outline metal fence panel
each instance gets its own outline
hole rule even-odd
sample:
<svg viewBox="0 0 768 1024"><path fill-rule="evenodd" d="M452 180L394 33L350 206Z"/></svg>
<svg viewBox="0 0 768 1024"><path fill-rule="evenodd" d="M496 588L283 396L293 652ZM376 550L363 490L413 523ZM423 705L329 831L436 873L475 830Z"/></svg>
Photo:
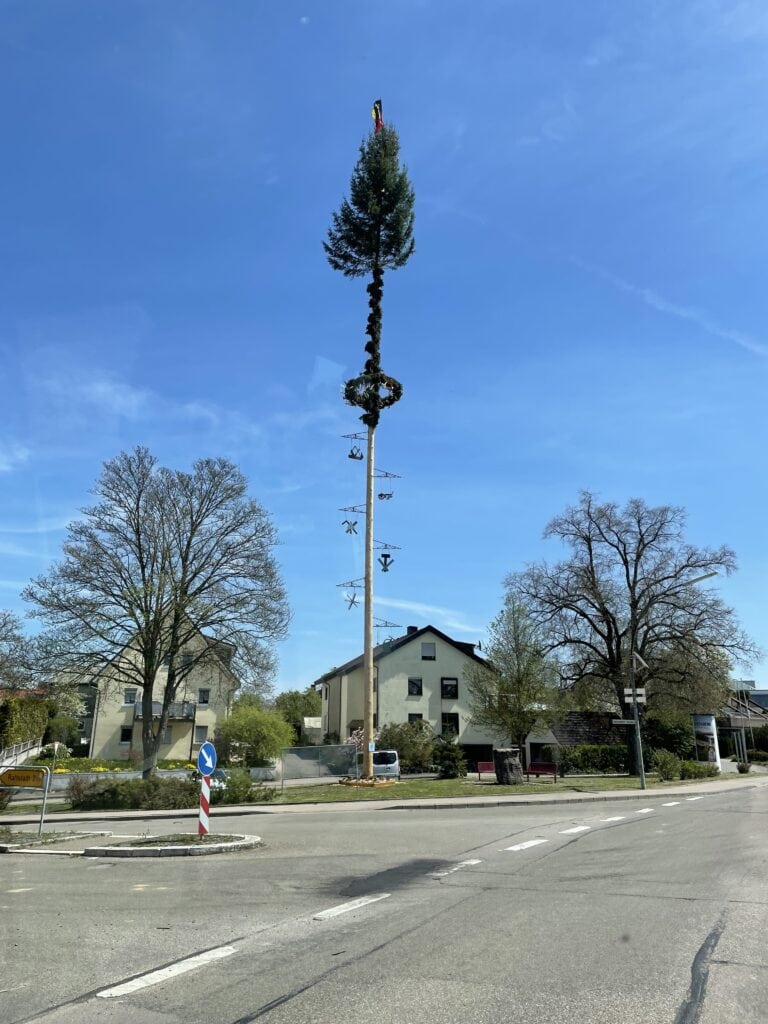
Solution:
<svg viewBox="0 0 768 1024"><path fill-rule="evenodd" d="M353 777L358 775L357 758L357 747L353 744L325 745L284 748L282 752L282 781L284 786L286 780Z"/></svg>

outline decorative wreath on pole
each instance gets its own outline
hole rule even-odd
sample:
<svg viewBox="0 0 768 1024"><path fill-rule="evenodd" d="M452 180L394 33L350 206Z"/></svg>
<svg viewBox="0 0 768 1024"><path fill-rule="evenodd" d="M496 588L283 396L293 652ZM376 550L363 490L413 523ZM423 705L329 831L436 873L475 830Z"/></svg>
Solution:
<svg viewBox="0 0 768 1024"><path fill-rule="evenodd" d="M364 373L347 381L344 388L344 399L348 404L364 409L364 414L361 418L366 425L375 427L378 423L380 412L396 403L402 396L403 389L401 383L396 379L380 371L372 373Z"/></svg>

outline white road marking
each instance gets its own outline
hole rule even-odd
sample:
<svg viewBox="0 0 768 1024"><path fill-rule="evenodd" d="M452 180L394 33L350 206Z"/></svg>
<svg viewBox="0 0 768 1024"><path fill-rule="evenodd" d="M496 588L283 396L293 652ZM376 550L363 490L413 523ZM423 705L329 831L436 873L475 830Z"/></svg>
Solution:
<svg viewBox="0 0 768 1024"><path fill-rule="evenodd" d="M313 920L325 920L336 916L359 908L368 904L373 903L388 898L391 894L385 893L372 896L362 897L318 913L314 916Z"/></svg>
<svg viewBox="0 0 768 1024"><path fill-rule="evenodd" d="M637 809L636 813L641 814L652 813L654 809L652 808L643 808L638 810Z"/></svg>
<svg viewBox="0 0 768 1024"><path fill-rule="evenodd" d="M691 801L699 800L703 798L702 796L693 796L695 797L690 797L685 799L690 802Z"/></svg>
<svg viewBox="0 0 768 1024"><path fill-rule="evenodd" d="M617 821L624 820L626 816L615 816L613 817L609 817L605 819L601 819L602 822L613 822Z"/></svg>
<svg viewBox="0 0 768 1024"><path fill-rule="evenodd" d="M457 864L452 867L442 871L437 871L429 873L430 876L435 878L444 877L459 870L464 867L477 865L483 862L479 859L471 859L469 860L463 861Z"/></svg>
<svg viewBox="0 0 768 1024"><path fill-rule="evenodd" d="M235 948L231 946L222 946L193 956L164 968L148 973L117 986L100 991L96 995L102 998L112 998L128 994L162 982L178 975L183 974L228 956L236 952Z"/></svg>
<svg viewBox="0 0 768 1024"><path fill-rule="evenodd" d="M19 888L6 890L6 893L11 894L33 891L32 887L27 888Z"/></svg>
<svg viewBox="0 0 768 1024"><path fill-rule="evenodd" d="M514 845L508 848L505 848L504 852L512 851L513 852L521 851L549 841L545 839L534 839L518 844Z"/></svg>
<svg viewBox="0 0 768 1024"><path fill-rule="evenodd" d="M679 805L680 801L671 801L673 802L668 802L663 804L662 806L668 807L675 806Z"/></svg>
<svg viewBox="0 0 768 1024"><path fill-rule="evenodd" d="M568 835L569 834L574 834L589 830L591 826L580 825L582 826L576 826L562 831L558 834Z"/></svg>

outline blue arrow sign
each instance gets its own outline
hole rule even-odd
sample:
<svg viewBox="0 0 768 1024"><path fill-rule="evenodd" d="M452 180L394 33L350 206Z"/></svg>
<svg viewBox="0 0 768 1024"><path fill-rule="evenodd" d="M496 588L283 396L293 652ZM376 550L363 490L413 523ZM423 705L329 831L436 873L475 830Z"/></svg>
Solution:
<svg viewBox="0 0 768 1024"><path fill-rule="evenodd" d="M211 776L217 764L217 756L215 748L213 744L209 742L204 742L201 747L198 756L198 770L203 776Z"/></svg>

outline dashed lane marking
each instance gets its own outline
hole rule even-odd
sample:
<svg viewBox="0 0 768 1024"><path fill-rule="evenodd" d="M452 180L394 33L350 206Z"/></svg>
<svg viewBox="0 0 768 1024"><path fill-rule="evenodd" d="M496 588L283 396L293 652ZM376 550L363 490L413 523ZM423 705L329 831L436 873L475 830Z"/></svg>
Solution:
<svg viewBox="0 0 768 1024"><path fill-rule="evenodd" d="M558 834L565 835L574 834L589 830L591 826L580 825L562 831Z"/></svg>
<svg viewBox="0 0 768 1024"><path fill-rule="evenodd" d="M27 888L22 888L10 889L6 890L6 893L11 894L21 893L33 891L32 887Z"/></svg>
<svg viewBox="0 0 768 1024"><path fill-rule="evenodd" d="M318 913L314 916L313 920L325 920L359 908L368 904L373 903L387 898L392 894L384 893L365 897L361 897L343 904Z"/></svg>
<svg viewBox="0 0 768 1024"><path fill-rule="evenodd" d="M625 820L626 816L615 816L602 819L600 821L606 823L610 822L614 822L618 821Z"/></svg>
<svg viewBox="0 0 768 1024"><path fill-rule="evenodd" d="M686 798L686 801L691 802L689 801L694 801L699 800L703 798L702 796L692 796L694 797L690 797Z"/></svg>
<svg viewBox="0 0 768 1024"><path fill-rule="evenodd" d="M670 802L666 802L661 806L670 807L679 805L680 801L674 801Z"/></svg>
<svg viewBox="0 0 768 1024"><path fill-rule="evenodd" d="M136 977L125 983L97 992L97 997L106 998L113 998L132 993L139 990L165 981L178 975L183 974L235 953L235 948L231 946L223 946L193 956L164 968Z"/></svg>
<svg viewBox="0 0 768 1024"><path fill-rule="evenodd" d="M470 860L463 861L447 869L440 871L430 872L428 876L435 878L445 877L465 867L472 866L482 863L481 859L468 859Z"/></svg>
<svg viewBox="0 0 768 1024"><path fill-rule="evenodd" d="M643 808L636 811L637 814L643 814L652 813L654 809L652 808Z"/></svg>
<svg viewBox="0 0 768 1024"><path fill-rule="evenodd" d="M549 841L545 839L535 839L523 842L504 849L504 852L516 852L528 849L547 842Z"/></svg>

